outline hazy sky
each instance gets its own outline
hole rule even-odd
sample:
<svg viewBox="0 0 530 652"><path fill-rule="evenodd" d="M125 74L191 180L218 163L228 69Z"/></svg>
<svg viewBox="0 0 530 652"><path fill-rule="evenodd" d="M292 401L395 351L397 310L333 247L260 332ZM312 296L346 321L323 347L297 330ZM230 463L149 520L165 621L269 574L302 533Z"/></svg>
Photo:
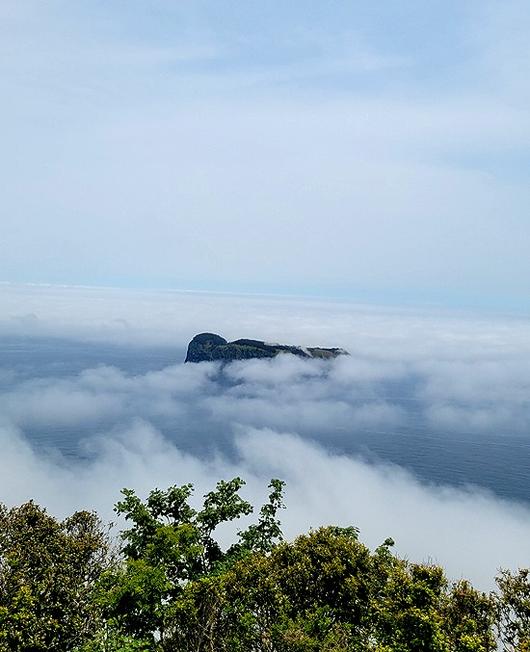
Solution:
<svg viewBox="0 0 530 652"><path fill-rule="evenodd" d="M1 180L0 279L7 281L315 294L383 301L520 307L526 305L530 291L530 182L530 4L525 0L476 0L348 2L322 1L141 1L3 0L0 5Z"/></svg>

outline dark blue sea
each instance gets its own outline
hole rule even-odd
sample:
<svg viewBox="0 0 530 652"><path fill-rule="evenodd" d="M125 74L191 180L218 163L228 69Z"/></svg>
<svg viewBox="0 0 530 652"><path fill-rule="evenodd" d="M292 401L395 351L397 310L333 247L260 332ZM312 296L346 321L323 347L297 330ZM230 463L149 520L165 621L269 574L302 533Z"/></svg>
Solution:
<svg viewBox="0 0 530 652"><path fill-rule="evenodd" d="M389 431L373 429L350 431L344 429L332 431L325 444L331 451L361 456L370 463L390 462L406 468L425 483L457 486L474 485L490 491L500 497L530 503L530 434L445 432L432 431L424 423L420 412L416 413L412 399L413 385L386 384L385 400L405 408L409 416L407 426ZM102 365L112 366L129 375L140 375L182 362L185 354L184 347L125 346L48 338L4 337L0 343L0 394L9 392L28 381L49 378L73 378L84 370ZM44 423L25 430L25 434L37 450L59 450L68 458L81 457L87 453L81 442L95 433L89 428L71 428L48 425ZM177 430L182 431L182 424L167 418L155 424L171 439ZM210 449L201 449L205 455L224 447L226 454L230 454L230 446L213 431ZM189 437L175 441L178 445L194 452L193 429L189 429ZM98 432L106 424L97 424Z"/></svg>

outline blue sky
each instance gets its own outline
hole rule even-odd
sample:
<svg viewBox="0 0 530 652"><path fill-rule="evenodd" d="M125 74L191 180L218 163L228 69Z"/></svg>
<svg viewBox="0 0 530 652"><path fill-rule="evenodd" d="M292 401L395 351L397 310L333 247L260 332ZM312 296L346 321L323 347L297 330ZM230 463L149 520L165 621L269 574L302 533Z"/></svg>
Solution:
<svg viewBox="0 0 530 652"><path fill-rule="evenodd" d="M524 308L530 295L529 147L530 143L530 4L519 0L468 2L175 2L93 2L4 0L0 8L1 173L3 181L0 246L0 281L37 282L325 295L381 302Z"/></svg>

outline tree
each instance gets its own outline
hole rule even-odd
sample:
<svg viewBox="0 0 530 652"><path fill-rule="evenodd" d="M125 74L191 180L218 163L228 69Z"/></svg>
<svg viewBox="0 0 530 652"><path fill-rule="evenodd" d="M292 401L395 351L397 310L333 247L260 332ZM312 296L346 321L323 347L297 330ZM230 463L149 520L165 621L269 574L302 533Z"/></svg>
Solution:
<svg viewBox="0 0 530 652"><path fill-rule="evenodd" d="M283 481L271 480L269 500L261 509L257 523L238 533L238 540L224 552L213 534L219 525L250 514L253 510L252 506L238 494L244 483L239 477L228 481L219 481L215 490L205 494L202 509L196 511L189 503L193 490L192 485L174 486L164 491L155 488L144 502L130 489L122 490L124 499L116 504L116 511L133 525L122 533L124 565L107 573L102 579L100 601L113 624L132 635L152 642L159 641L161 646L173 636L175 602L189 583L220 573L236 561L254 552L269 551L282 536L276 513L282 506Z"/></svg>
<svg viewBox="0 0 530 652"><path fill-rule="evenodd" d="M495 610L489 596L477 592L466 583L459 583L449 588L443 570L437 566L410 563L392 554L393 541L389 539L373 552L360 542L355 528L325 527L298 537L293 543L281 542L268 553L256 552L241 559L219 574L206 576L187 584L174 604L172 612L174 623L167 649L184 652L490 652L495 649L493 630Z"/></svg>
<svg viewBox="0 0 530 652"><path fill-rule="evenodd" d="M459 652L494 652L497 648L496 638L494 634L497 612L495 602L492 596L476 590L464 579L452 585L450 592L446 599L443 610L444 622L444 628L450 644L450 649Z"/></svg>
<svg viewBox="0 0 530 652"><path fill-rule="evenodd" d="M370 631L371 557L369 550L357 540L357 529L328 527L299 537L292 543L282 542L268 554L258 553L237 563L218 583L222 588L216 592L225 599L218 623L217 645L219 650L247 651L300 651L364 649ZM188 624L188 631L195 629ZM184 647L176 649L189 650Z"/></svg>
<svg viewBox="0 0 530 652"><path fill-rule="evenodd" d="M69 650L89 639L98 628L98 611L93 600L96 582L109 563L109 544L105 530L95 514L85 511L77 512L65 520L59 521L31 501L9 510L0 503L0 650L32 652Z"/></svg>
<svg viewBox="0 0 530 652"><path fill-rule="evenodd" d="M530 652L530 569L524 568L515 573L503 569L496 579L501 594L497 595L498 617L498 628L504 651L509 652Z"/></svg>

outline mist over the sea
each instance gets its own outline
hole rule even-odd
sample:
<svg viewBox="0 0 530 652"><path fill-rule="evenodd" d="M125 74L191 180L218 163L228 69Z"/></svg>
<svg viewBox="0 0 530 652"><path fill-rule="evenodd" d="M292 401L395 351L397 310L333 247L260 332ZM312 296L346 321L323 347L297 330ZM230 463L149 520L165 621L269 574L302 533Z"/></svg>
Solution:
<svg viewBox="0 0 530 652"><path fill-rule="evenodd" d="M398 552L413 559L443 562L453 578L465 576L488 588L497 569L527 564L530 549L530 493L527 472L530 462L530 321L522 318L376 308L343 303L199 294L11 286L2 286L0 393L0 500L11 505L32 498L60 516L78 508L95 508L109 520L121 487L130 486L143 493L156 486L194 482L200 496L218 479L241 474L248 482L246 493L257 503L264 497L268 480L274 476L287 480L287 511L282 515L287 536L324 524L357 525L368 544L375 546L390 535L396 539ZM182 364L187 343L196 332L213 329L228 338L253 337L286 343L345 347L352 355L329 362L282 356L272 360L235 362L223 369L216 363Z"/></svg>

